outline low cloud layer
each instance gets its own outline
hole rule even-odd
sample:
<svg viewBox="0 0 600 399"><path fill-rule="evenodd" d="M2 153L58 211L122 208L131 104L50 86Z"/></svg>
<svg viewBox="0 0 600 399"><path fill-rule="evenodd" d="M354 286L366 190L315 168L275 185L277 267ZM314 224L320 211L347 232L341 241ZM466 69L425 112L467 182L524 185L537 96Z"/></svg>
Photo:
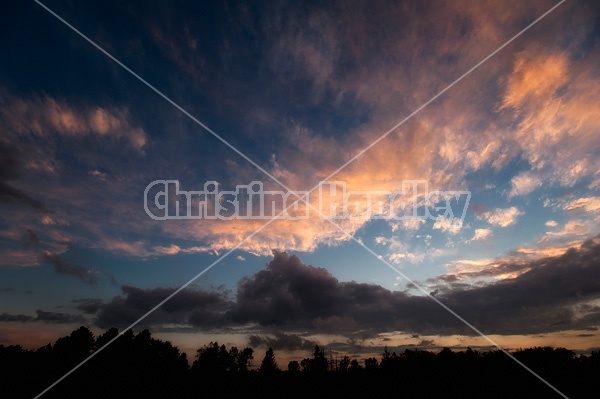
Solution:
<svg viewBox="0 0 600 399"><path fill-rule="evenodd" d="M189 325L200 328L210 328L219 327L230 323L225 313L233 306L224 292L209 292L189 290L184 290L172 298L143 321L143 325L162 325L166 324L181 325ZM96 323L99 327L108 328L113 326L122 328L131 324L174 292L176 288L166 288L142 289L129 286L122 286L123 295L114 298L109 302L99 307L98 317Z"/></svg>
<svg viewBox="0 0 600 399"><path fill-rule="evenodd" d="M271 335L259 336L261 335L250 335L248 342L251 347L269 347L275 350L312 350L316 344L314 340L307 339L297 334L288 334L276 331Z"/></svg>
<svg viewBox="0 0 600 399"><path fill-rule="evenodd" d="M325 268L306 265L297 256L282 252L274 252L274 257L262 271L239 281L235 300L231 299L228 292L192 290L184 290L167 302L141 323L145 326L208 330L216 328L241 328L250 331L274 331L271 335L264 336L252 333L254 344L282 348L311 345L312 341L293 334L299 332L341 335L353 338L372 336L389 331L423 334L475 334L471 330L428 297L413 295L408 291L392 291L375 284L339 281ZM534 334L595 327L599 323L600 307L596 304L600 296L600 236L583 243L580 248L571 248L560 256L544 258L524 263L502 265L503 270L523 269L528 270L514 277L480 286L459 283L451 274L437 279L437 283L447 283L447 289L436 292L437 298L486 334ZM123 294L106 303L92 299L80 300L72 306L97 317L95 323L102 328L115 326L123 328L136 320L172 293L176 288L144 289L123 285ZM30 321L4 314L4 321Z"/></svg>
<svg viewBox="0 0 600 399"><path fill-rule="evenodd" d="M351 282L340 282L324 269L303 265L299 258L283 253L277 253L266 269L239 283L237 306L232 313L233 319L239 322L257 322L265 326L318 328L327 324L322 321L335 320L334 325L345 325L348 329L337 333L351 334L367 329L378 331L400 330L421 333L460 333L475 334L429 298L411 295L404 292L393 292L376 285ZM572 328L580 328L596 323L600 308L592 304L600 295L600 275L599 270L600 240L588 240L578 249L573 248L559 257L545 258L525 264L503 266L508 270L517 267L528 271L514 278L496 282L480 287L465 287L440 294L436 297L470 322L487 333L540 333Z"/></svg>
<svg viewBox="0 0 600 399"><path fill-rule="evenodd" d="M86 319L82 315L48 311L36 310L37 317L23 314L12 314L4 313L0 314L0 322L41 322L51 324L64 324L85 323Z"/></svg>

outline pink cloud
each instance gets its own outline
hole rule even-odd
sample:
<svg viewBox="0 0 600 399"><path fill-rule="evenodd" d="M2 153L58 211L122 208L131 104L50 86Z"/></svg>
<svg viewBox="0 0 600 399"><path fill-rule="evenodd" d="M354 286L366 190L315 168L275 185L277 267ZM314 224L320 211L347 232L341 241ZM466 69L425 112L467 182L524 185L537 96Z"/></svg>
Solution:
<svg viewBox="0 0 600 399"><path fill-rule="evenodd" d="M518 217L524 214L524 212L519 210L517 207L511 207L505 209L497 208L492 211L485 212L478 216L479 220L480 219L486 220L488 223L502 227L506 227L516 223Z"/></svg>
<svg viewBox="0 0 600 399"><path fill-rule="evenodd" d="M472 241L483 240L493 236L493 233L491 229L476 229L473 238L469 241Z"/></svg>
<svg viewBox="0 0 600 399"><path fill-rule="evenodd" d="M103 136L114 139L122 139L126 141L133 147L140 150L146 145L147 137L142 128L131 126L129 111L125 108L113 108L107 109L99 107L83 107L46 96L35 96L29 99L19 98L4 94L0 100L3 107L1 114L3 122L16 132L22 135L29 134L42 137L48 137L54 134L66 136L75 136L94 135Z"/></svg>

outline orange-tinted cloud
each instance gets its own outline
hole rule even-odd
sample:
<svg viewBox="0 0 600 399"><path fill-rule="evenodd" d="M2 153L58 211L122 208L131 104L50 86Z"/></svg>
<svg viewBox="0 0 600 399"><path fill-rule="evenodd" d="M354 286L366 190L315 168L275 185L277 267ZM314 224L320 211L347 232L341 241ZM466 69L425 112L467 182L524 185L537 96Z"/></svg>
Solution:
<svg viewBox="0 0 600 399"><path fill-rule="evenodd" d="M0 100L2 104L2 110L1 117L6 129L11 130L19 134L43 137L53 134L69 136L98 135L116 140L121 139L126 141L133 147L140 150L144 147L148 139L146 133L140 128L131 125L129 114L127 108L117 108L107 109L100 107L83 107L46 96L35 96L31 98L19 98L2 93Z"/></svg>

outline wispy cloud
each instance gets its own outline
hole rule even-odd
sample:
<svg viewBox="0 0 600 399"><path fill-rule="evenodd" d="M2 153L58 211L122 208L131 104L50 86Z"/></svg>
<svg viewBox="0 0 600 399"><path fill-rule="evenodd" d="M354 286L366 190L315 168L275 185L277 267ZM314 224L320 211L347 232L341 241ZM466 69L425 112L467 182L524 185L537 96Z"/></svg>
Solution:
<svg viewBox="0 0 600 399"><path fill-rule="evenodd" d="M583 198L579 198L575 200L569 202L562 207L568 211L575 211L579 210L591 213L595 213L600 212L600 197L585 197Z"/></svg>
<svg viewBox="0 0 600 399"><path fill-rule="evenodd" d="M145 145L148 139L142 128L131 126L129 111L125 108L117 108L107 109L96 106L85 107L73 104L47 96L34 96L30 98L20 98L0 92L0 104L2 104L1 119L5 129L24 135L47 137L54 134L71 137L94 135L115 140L123 140L136 149L141 150Z"/></svg>
<svg viewBox="0 0 600 399"><path fill-rule="evenodd" d="M98 274L92 269L81 266L64 259L62 255L45 251L42 254L44 259L51 263L56 273L70 275L75 277L85 283L93 286L97 284L98 278Z"/></svg>
<svg viewBox="0 0 600 399"><path fill-rule="evenodd" d="M49 212L46 206L43 202L32 195L15 186L13 182L21 178L22 170L24 167L24 157L21 151L16 147L7 143L2 140L0 143L0 202L9 203L16 203L25 205L35 210L43 212Z"/></svg>
<svg viewBox="0 0 600 399"><path fill-rule="evenodd" d="M578 59L576 67L574 61L576 55L564 50L541 50L533 45L517 55L503 95L501 109L513 111L518 121L518 129L515 133L515 137L526 159L536 169L548 171L550 181L569 188L585 177L590 175L598 169L598 159L595 155L599 147L597 133L599 125L597 119L592 117L591 104L600 101L600 80L593 71L593 64L597 64L597 54L593 51ZM532 175L525 175L512 182L514 194L520 189L531 190L540 183L532 179Z"/></svg>

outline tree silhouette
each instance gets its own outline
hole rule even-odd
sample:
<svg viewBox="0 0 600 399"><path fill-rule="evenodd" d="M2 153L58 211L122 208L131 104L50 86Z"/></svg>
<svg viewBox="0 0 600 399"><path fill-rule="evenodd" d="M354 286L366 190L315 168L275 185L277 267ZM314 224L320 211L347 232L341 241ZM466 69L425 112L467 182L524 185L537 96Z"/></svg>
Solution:
<svg viewBox="0 0 600 399"><path fill-rule="evenodd" d="M279 369L277 363L275 359L274 353L272 348L269 348L266 352L266 353L261 363L260 367L259 372L266 374L271 374L275 372L279 371Z"/></svg>
<svg viewBox="0 0 600 399"><path fill-rule="evenodd" d="M350 358L347 356L345 356L340 360L339 365L339 371L343 372L347 371L350 365Z"/></svg>
<svg viewBox="0 0 600 399"><path fill-rule="evenodd" d="M294 360L295 361L290 361L288 364L288 371L294 373L299 372L300 370L300 366L299 362Z"/></svg>
<svg viewBox="0 0 600 399"><path fill-rule="evenodd" d="M349 368L349 371L357 371L362 369L362 368L356 359L352 359L350 362Z"/></svg>
<svg viewBox="0 0 600 399"><path fill-rule="evenodd" d="M392 364L392 355L389 351L387 346L385 346L382 354L381 363L381 369L385 369L389 368Z"/></svg>
<svg viewBox="0 0 600 399"><path fill-rule="evenodd" d="M218 342L211 342L211 343L197 350L196 359L192 366L192 371L197 373L210 374L208 375L238 372L243 372L247 371L253 358L253 349L247 348L240 351L234 346L228 351L225 345L219 346Z"/></svg>
<svg viewBox="0 0 600 399"><path fill-rule="evenodd" d="M326 358L324 349L322 349L317 345L315 345L313 356L311 360L311 371L317 373L323 373L327 371L328 367L328 363Z"/></svg>
<svg viewBox="0 0 600 399"><path fill-rule="evenodd" d="M64 367L72 367L83 360L92 353L94 349L95 339L93 333L87 328L82 326L66 337L59 338L54 345L54 353Z"/></svg>
<svg viewBox="0 0 600 399"><path fill-rule="evenodd" d="M371 358L373 357L365 359L364 364L365 362L365 369L368 370L373 370L377 369L378 365L378 360L375 358Z"/></svg>
<svg viewBox="0 0 600 399"><path fill-rule="evenodd" d="M246 395L279 397L293 392L295 396L308 396L335 389L338 396L353 396L367 385L371 396L398 396L398 379L411 382L403 385L402 394L406 397L420 397L425 386L430 397L441 396L472 398L537 397L552 393L534 377L499 350L479 352L470 348L455 353L447 347L436 353L408 348L398 354L385 348L380 359L370 357L364 360L364 367L356 360L344 355L335 366L328 365L324 350L316 345L311 357L288 363L287 371L279 371L272 347L268 349L258 369L252 370L253 349L248 347L241 350L212 342L198 349L195 361L190 368L186 356L169 342L153 338L148 329L138 333L128 330L122 333L113 328L96 337L87 327L80 327L68 335L34 350L27 350L18 345L0 346L0 384L4 397L33 397L104 345L115 338L113 343L51 390L48 397L86 397L91 398L124 397L163 398L231 397ZM565 348L536 347L514 351L514 356L570 397L595 397L595 382L600 372L600 352L594 351L589 355L577 354ZM502 377L511 384L498 384L498 376Z"/></svg>

